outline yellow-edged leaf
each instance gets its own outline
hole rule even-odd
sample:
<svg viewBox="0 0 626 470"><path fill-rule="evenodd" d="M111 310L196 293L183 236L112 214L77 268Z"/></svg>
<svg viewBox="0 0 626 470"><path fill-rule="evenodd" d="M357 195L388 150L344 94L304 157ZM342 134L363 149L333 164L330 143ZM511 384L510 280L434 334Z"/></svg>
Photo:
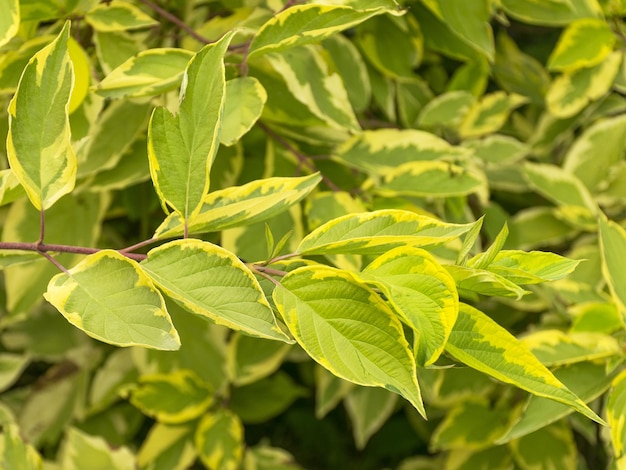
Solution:
<svg viewBox="0 0 626 470"><path fill-rule="evenodd" d="M10 166L17 178L23 186L32 204L39 210L47 209L63 196L74 188L77 168L77 161L70 142L71 136L68 112L71 92L74 84L74 74L67 47L71 24L68 21L54 41L42 49L31 58L23 72L16 92L9 105L9 129L7 141L7 152Z"/></svg>

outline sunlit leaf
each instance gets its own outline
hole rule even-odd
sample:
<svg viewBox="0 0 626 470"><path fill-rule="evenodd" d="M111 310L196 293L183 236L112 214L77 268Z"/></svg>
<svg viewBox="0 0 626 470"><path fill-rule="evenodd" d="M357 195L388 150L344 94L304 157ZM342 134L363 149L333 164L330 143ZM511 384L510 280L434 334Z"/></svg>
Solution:
<svg viewBox="0 0 626 470"><path fill-rule="evenodd" d="M103 97L112 98L150 96L159 94L177 87L181 82L186 67L193 55L190 51L172 48L152 48L138 53L114 69L96 86L96 92Z"/></svg>
<svg viewBox="0 0 626 470"><path fill-rule="evenodd" d="M150 430L137 453L137 464L142 468L147 468L175 470L185 470L192 466L197 457L197 453L194 447L193 440L193 427L190 425L170 425L159 423L155 423Z"/></svg>
<svg viewBox="0 0 626 470"><path fill-rule="evenodd" d="M50 280L45 298L61 312L69 322L89 335L99 340L120 346L141 346L174 351L180 347L180 340L167 311L163 298L137 263L112 250L103 250L86 258L66 273L58 274Z"/></svg>
<svg viewBox="0 0 626 470"><path fill-rule="evenodd" d="M395 247L404 245L415 246L423 246L442 243L469 231L475 223L465 224L451 224L426 216L403 210L386 209L360 214L350 214L335 219L314 230L302 240L297 251L304 254L320 254L345 253L378 254L383 253Z"/></svg>
<svg viewBox="0 0 626 470"><path fill-rule="evenodd" d="M197 239L186 239L169 242L150 251L147 260L141 263L142 268L165 293L190 311L212 320L217 323L260 337L289 342L288 338L279 328L273 313L256 278L236 256L223 248Z"/></svg>
<svg viewBox="0 0 626 470"><path fill-rule="evenodd" d="M299 45L320 41L336 33L357 25L373 16L388 13L399 13L398 9L382 6L360 10L347 6L315 5L295 5L275 15L261 27L254 37L250 45L249 56L251 58L262 53L275 52Z"/></svg>
<svg viewBox="0 0 626 470"><path fill-rule="evenodd" d="M35 449L30 445L24 442L21 437L19 428L14 424L3 424L3 431L0 435L0 467L7 469L40 470L42 467L42 459Z"/></svg>
<svg viewBox="0 0 626 470"><path fill-rule="evenodd" d="M234 31L215 43L207 45L191 59L184 75L179 113L174 115L165 107L156 108L151 117L148 133L148 153L151 177L163 205L169 205L187 225L200 211L203 197L208 193L210 168L217 151L225 91L225 72L223 58Z"/></svg>
<svg viewBox="0 0 626 470"><path fill-rule="evenodd" d="M613 381L611 390L608 395L607 412L607 420L611 429L611 441L618 468L622 467L626 459L624 452L626 445L626 371L622 371Z"/></svg>
<svg viewBox="0 0 626 470"><path fill-rule="evenodd" d="M189 226L189 233L217 232L231 228L254 224L261 222L289 209L293 205L300 201L314 189L321 180L321 175L317 174L303 177L275 177L254 181L238 187L231 187L210 193L204 197L202 206L198 215ZM183 227L176 214L172 214L158 227L154 236L159 239L183 234Z"/></svg>
<svg viewBox="0 0 626 470"><path fill-rule="evenodd" d="M361 385L382 387L399 394L408 400L421 414L425 415L419 387L415 375L415 362L403 333L400 322L379 296L372 290L357 281L347 272L320 265L297 268L282 279L282 286L274 290L273 298L291 333L310 356L337 376Z"/></svg>
<svg viewBox="0 0 626 470"><path fill-rule="evenodd" d="M417 363L422 366L434 363L442 352L448 337L456 320L458 311L458 297L454 280L432 255L422 249L410 247L398 247L378 257L363 270L359 277L376 285L383 293L403 321L414 330L417 337L417 348L416 355Z"/></svg>

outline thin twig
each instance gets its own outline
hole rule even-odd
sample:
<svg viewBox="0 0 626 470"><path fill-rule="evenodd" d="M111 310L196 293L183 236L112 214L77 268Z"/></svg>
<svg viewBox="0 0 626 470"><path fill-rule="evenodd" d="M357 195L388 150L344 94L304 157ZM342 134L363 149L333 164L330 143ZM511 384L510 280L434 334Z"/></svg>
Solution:
<svg viewBox="0 0 626 470"><path fill-rule="evenodd" d="M120 250L119 249L120 253L124 254L135 251L138 249L151 244L157 242L158 240L154 238L151 238L135 244Z"/></svg>
<svg viewBox="0 0 626 470"><path fill-rule="evenodd" d="M273 264L280 261L298 256L299 256L299 253L290 253L288 254L282 255L275 257L267 262L266 264Z"/></svg>
<svg viewBox="0 0 626 470"><path fill-rule="evenodd" d="M267 274L264 272L260 271L256 271L258 275L259 275L265 278L270 281L277 286L281 287L281 285L279 281L278 281L268 274Z"/></svg>
<svg viewBox="0 0 626 470"><path fill-rule="evenodd" d="M68 270L52 256L46 252L40 250L40 254L47 259L60 270L66 274L70 274Z"/></svg>
<svg viewBox="0 0 626 470"><path fill-rule="evenodd" d="M0 250L13 250L34 251L42 254L46 254L50 252L68 253L88 255L102 251L104 249L68 245L52 244L38 243L16 242L0 242ZM138 261L144 260L147 256L143 254L128 253L120 251L121 254L130 259Z"/></svg>
<svg viewBox="0 0 626 470"><path fill-rule="evenodd" d="M191 36L195 39L204 44L209 44L213 42L198 33L188 25L180 19L174 15L149 0L138 0L153 10L158 14L169 21L188 33Z"/></svg>
<svg viewBox="0 0 626 470"><path fill-rule="evenodd" d="M262 272L272 276L278 276L282 277L288 274L288 272L271 268L264 266L256 264L252 264L250 267L254 270L260 273Z"/></svg>
<svg viewBox="0 0 626 470"><path fill-rule="evenodd" d="M297 149L289 143L289 142L266 125L258 120L257 125L269 136L284 147L296 157L298 161L312 171L317 172L318 170L314 164L303 154ZM323 182L334 192L338 192L342 191L340 187L335 184L324 175L320 173Z"/></svg>

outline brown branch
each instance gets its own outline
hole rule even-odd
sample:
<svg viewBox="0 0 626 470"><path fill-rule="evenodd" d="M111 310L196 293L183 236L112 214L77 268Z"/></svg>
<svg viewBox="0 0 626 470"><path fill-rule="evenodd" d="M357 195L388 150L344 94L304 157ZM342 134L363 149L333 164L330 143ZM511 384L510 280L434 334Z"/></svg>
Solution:
<svg viewBox="0 0 626 470"><path fill-rule="evenodd" d="M149 0L139 0L139 1L153 10L159 15L177 26L181 29L185 31L191 36L198 41L204 44L209 44L213 42L198 33L188 25L180 19L174 15Z"/></svg>
<svg viewBox="0 0 626 470"><path fill-rule="evenodd" d="M79 254L88 255L102 251L104 249L96 248L83 247L67 245L39 243L15 242L0 242L0 250L14 250L33 251L44 255L50 252ZM127 253L123 251L118 251L127 258L139 261L144 260L147 255L139 254Z"/></svg>

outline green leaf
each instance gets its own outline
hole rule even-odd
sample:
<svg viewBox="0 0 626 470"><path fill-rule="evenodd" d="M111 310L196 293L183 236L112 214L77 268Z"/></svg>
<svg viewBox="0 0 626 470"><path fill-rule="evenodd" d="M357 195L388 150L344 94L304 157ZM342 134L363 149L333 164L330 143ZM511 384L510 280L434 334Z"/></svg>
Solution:
<svg viewBox="0 0 626 470"><path fill-rule="evenodd" d="M451 163L440 161L416 161L403 164L385 174L383 182L374 191L386 197L393 196L436 197L447 197L462 196L477 192L486 187L484 177L479 173Z"/></svg>
<svg viewBox="0 0 626 470"><path fill-rule="evenodd" d="M454 449L447 452L447 456L444 465L447 470L455 470L472 469L507 470L513 467L511 453L507 446L495 446L484 449L475 451L464 449Z"/></svg>
<svg viewBox="0 0 626 470"><path fill-rule="evenodd" d="M619 343L615 338L609 335L598 333L565 333L559 330L540 330L524 336L521 341L543 364L550 367L563 365L577 362L597 360L622 355Z"/></svg>
<svg viewBox="0 0 626 470"><path fill-rule="evenodd" d="M531 151L527 145L512 137L498 134L494 134L479 140L471 140L463 142L464 147L472 150L475 156L479 158L488 164L508 164L517 162L526 156Z"/></svg>
<svg viewBox="0 0 626 470"><path fill-rule="evenodd" d="M525 163L524 168L525 175L531 184L540 194L561 206L573 206L580 209L583 213L591 215L595 213L597 209L596 203L589 193L587 189L577 177L557 166L548 164Z"/></svg>
<svg viewBox="0 0 626 470"><path fill-rule="evenodd" d="M458 237L472 229L476 222L468 224L451 224L426 216L403 210L384 209L361 214L349 214L332 220L314 230L302 240L298 248L298 252L304 254L325 254L340 253L379 254L384 253L397 246L423 246L443 243L454 238Z"/></svg>
<svg viewBox="0 0 626 470"><path fill-rule="evenodd" d="M90 255L66 273L60 273L51 279L44 297L63 314L69 322L95 339L119 346L140 346L168 350L177 350L180 346L180 340L167 311L163 298L137 263L112 250L103 250L95 254Z"/></svg>
<svg viewBox="0 0 626 470"><path fill-rule="evenodd" d="M25 194L24 190L14 173L10 168L5 170L0 170L0 205L8 204L21 197Z"/></svg>
<svg viewBox="0 0 626 470"><path fill-rule="evenodd" d="M626 254L626 230L614 222L609 220L602 214L599 216L599 239L602 258L602 272L604 279L608 285L613 299L622 315L622 321L626 324L626 273L623 268L623 261Z"/></svg>
<svg viewBox="0 0 626 470"><path fill-rule="evenodd" d="M244 469L267 470L303 470L303 467L297 464L294 457L284 449L272 447L263 444L259 444L253 447L247 447L244 459Z"/></svg>
<svg viewBox="0 0 626 470"><path fill-rule="evenodd" d="M459 147L452 146L444 140L430 133L418 130L406 129L402 130L392 129L380 129L376 130L367 130L349 139L337 148L332 157L355 168L371 174L383 175L403 164L422 160L427 161L445 159L462 159L469 155L468 151Z"/></svg>
<svg viewBox="0 0 626 470"><path fill-rule="evenodd" d="M579 460L577 449L572 429L566 422L558 422L536 431L511 442L510 448L515 459L521 468L576 468Z"/></svg>
<svg viewBox="0 0 626 470"><path fill-rule="evenodd" d="M160 24L158 22L131 3L120 0L113 0L106 3L101 3L90 9L85 16L85 20L94 30L104 32L110 32L139 29L157 25Z"/></svg>
<svg viewBox="0 0 626 470"><path fill-rule="evenodd" d="M559 381L544 365L509 332L483 313L468 305L461 304L458 318L446 345L446 351L462 362L501 381L512 384L538 396L547 398L567 405L589 418L601 424L605 424L603 420L587 407L584 402Z"/></svg>
<svg viewBox="0 0 626 470"><path fill-rule="evenodd" d="M386 15L382 15L371 19L358 28L355 42L368 62L384 76L394 79L409 79L414 76L413 70L419 66L424 54L423 37L418 23L411 17L406 15L400 19Z"/></svg>
<svg viewBox="0 0 626 470"><path fill-rule="evenodd" d="M513 408L493 407L485 398L474 397L460 403L449 411L442 422L436 428L432 436L430 445L432 450L469 449L480 449L492 446L495 441L506 431L509 425L509 421L515 417L516 412Z"/></svg>
<svg viewBox="0 0 626 470"><path fill-rule="evenodd" d="M291 349L291 345L281 342L268 341L261 339L241 334L235 334L229 343L228 356L229 375L233 384L237 386L246 385L259 380L268 376L277 370L281 365L286 355Z"/></svg>
<svg viewBox="0 0 626 470"><path fill-rule="evenodd" d="M608 396L608 401L606 410L608 423L611 428L611 442L616 460L617 468L621 468L626 460L626 456L624 452L626 444L626 371L622 371L613 381L611 390Z"/></svg>
<svg viewBox="0 0 626 470"><path fill-rule="evenodd" d="M563 168L578 177L583 184L592 192L597 191L602 183L607 180L610 171L622 158L623 150L626 146L626 116L617 116L595 122L584 131L575 141L567 153L563 162Z"/></svg>
<svg viewBox="0 0 626 470"><path fill-rule="evenodd" d="M321 41L336 33L355 26L371 17L385 13L400 14L394 2L387 2L388 6L376 6L372 8L356 9L348 6L316 5L296 5L282 11L275 15L260 28L252 40L249 50L249 58L268 52L275 52L300 45Z"/></svg>
<svg viewBox="0 0 626 470"><path fill-rule="evenodd" d="M483 95L486 89L490 71L490 67L485 59L479 59L467 63L457 68L446 86L446 92L463 91L470 92L475 98Z"/></svg>
<svg viewBox="0 0 626 470"><path fill-rule="evenodd" d="M493 68L494 78L501 88L507 91L528 97L532 103L543 106L546 92L550 83L550 76L541 63L533 57L521 51L515 42L505 32L500 32L497 37L496 59Z"/></svg>
<svg viewBox="0 0 626 470"><path fill-rule="evenodd" d="M251 182L239 187L231 187L210 193L204 197L202 206L198 215L189 226L189 233L217 232L231 228L254 224L268 219L287 210L291 206L299 202L313 190L321 180L321 176L318 173L303 177L280 177L268 178ZM183 234L183 227L176 214L170 214L155 232L154 238L166 238Z"/></svg>
<svg viewBox="0 0 626 470"><path fill-rule="evenodd" d="M464 266L446 265L445 268L453 278L456 284L459 294L472 297L472 293L476 293L491 296L512 297L518 299L524 296L527 292L516 284L497 274L488 270L472 268Z"/></svg>
<svg viewBox="0 0 626 470"><path fill-rule="evenodd" d="M333 128L357 132L361 131L356 117L351 107L345 86L338 74L330 70L329 65L318 49L312 46L302 46L279 53L273 53L267 56L267 59L277 73L281 75L288 89L295 98L303 104L317 117Z"/></svg>
<svg viewBox="0 0 626 470"><path fill-rule="evenodd" d="M79 162L78 173L78 178L112 169L118 165L124 156L124 160L129 157L126 153L139 133L144 133L150 109L148 104L140 104L126 100L120 100L110 104L99 117L97 122L90 130L89 140L78 150L78 158ZM142 150L144 161L145 159L145 146ZM115 136L114 140L110 136Z"/></svg>
<svg viewBox="0 0 626 470"><path fill-rule="evenodd" d="M536 251L526 252L519 250L503 250L498 253L486 268L491 271L517 284L533 284L558 280L572 273L580 263L580 260L574 260L563 257L554 253Z"/></svg>
<svg viewBox="0 0 626 470"><path fill-rule="evenodd" d="M505 124L511 112L515 109L527 102L527 98L520 95L512 94L508 94L502 91L498 91L484 96L470 108L460 125L459 130L460 135L465 138L472 137L476 137L496 132Z"/></svg>
<svg viewBox="0 0 626 470"><path fill-rule="evenodd" d="M611 52L616 41L616 37L605 20L588 18L575 21L569 24L560 37L548 60L547 67L553 71L570 71L586 67L590 67L600 64Z"/></svg>
<svg viewBox="0 0 626 470"><path fill-rule="evenodd" d="M0 391L3 391L10 387L19 377L30 361L30 360L26 355L4 352L0 354Z"/></svg>
<svg viewBox="0 0 626 470"><path fill-rule="evenodd" d="M382 387L401 395L409 401L421 414L425 413L417 380L415 362L403 333L401 323L380 297L371 289L355 280L349 273L321 265L297 268L282 279L282 286L274 290L273 297L278 309L296 340L313 359L339 377L361 385Z"/></svg>
<svg viewBox="0 0 626 470"><path fill-rule="evenodd" d="M278 416L285 412L292 403L299 398L309 396L309 391L294 381L287 373L280 371L273 375L244 386L233 389L230 400L230 408L245 424L260 424Z"/></svg>
<svg viewBox="0 0 626 470"><path fill-rule="evenodd" d="M469 45L483 54L492 62L494 58L494 48L493 33L489 23L491 14L490 4L488 0L482 0L469 2L464 0L426 0L422 2L444 23L460 38Z"/></svg>
<svg viewBox="0 0 626 470"><path fill-rule="evenodd" d="M200 459L208 468L224 470L237 470L243 458L244 446L244 428L238 417L229 410L221 408L212 413L205 414L197 427L195 435L195 443Z"/></svg>
<svg viewBox="0 0 626 470"><path fill-rule="evenodd" d="M423 366L433 364L442 352L457 317L458 309L458 296L454 280L450 275L435 259L432 255L422 249L410 247L398 247L382 255L369 264L359 276L363 281L374 283L382 292L398 314L401 320L413 329L417 338L416 360L418 365Z"/></svg>
<svg viewBox="0 0 626 470"><path fill-rule="evenodd" d="M3 431L1 435L0 446L0 466L5 469L38 470L42 470L42 459L34 448L30 445L25 443L20 436L20 429L14 424L8 424L3 424Z"/></svg>
<svg viewBox="0 0 626 470"><path fill-rule="evenodd" d="M484 252L470 259L466 263L468 267L478 269L483 269L490 265L496 257L504 245L508 236L509 232L507 224L505 223L489 248Z"/></svg>
<svg viewBox="0 0 626 470"><path fill-rule="evenodd" d="M366 447L368 441L387 421L394 412L398 396L384 389L360 387L354 387L344 399L344 403L352 426L352 430L355 443L357 449L362 450Z"/></svg>
<svg viewBox="0 0 626 470"><path fill-rule="evenodd" d="M597 100L606 94L610 89L618 72L622 58L620 52L613 52L600 63L595 66L567 71L553 80L546 94L546 104L551 114L559 118L568 118L574 116L583 110L589 103Z"/></svg>
<svg viewBox="0 0 626 470"><path fill-rule="evenodd" d="M0 48L7 43L17 34L20 23L20 8L18 0L2 0L0 3L0 10L4 12L0 20Z"/></svg>
<svg viewBox="0 0 626 470"><path fill-rule="evenodd" d="M575 0L571 1L551 0L502 0L501 3L505 12L515 18L524 22L537 25L556 26L565 26L577 19L584 18L602 18L602 11L596 0Z"/></svg>
<svg viewBox="0 0 626 470"><path fill-rule="evenodd" d="M475 97L470 92L463 90L452 91L441 94L429 102L422 110L419 115L418 124L423 127L431 128L442 127L454 128L458 126L475 101Z"/></svg>
<svg viewBox="0 0 626 470"><path fill-rule="evenodd" d="M248 132L261 115L264 106L267 99L267 93L259 81L253 77L239 77L226 82L223 116L220 138L220 142L225 145L232 145L238 141L244 134Z"/></svg>
<svg viewBox="0 0 626 470"><path fill-rule="evenodd" d="M39 210L47 209L64 195L72 191L75 182L77 163L70 141L68 106L74 79L73 70L67 48L70 26L68 21L52 43L42 49L31 58L23 72L16 92L9 105L9 132L7 140L7 152L9 163L15 175L23 186L32 204Z"/></svg>
<svg viewBox="0 0 626 470"><path fill-rule="evenodd" d="M221 247L196 239L186 239L169 242L150 251L147 260L141 263L142 268L163 291L189 311L210 319L219 324L259 337L289 342L288 338L281 330L257 280L244 264L233 254Z"/></svg>
<svg viewBox="0 0 626 470"><path fill-rule="evenodd" d="M315 415L317 419L321 419L328 413L333 410L348 393L356 386L351 382L342 379L331 373L324 367L317 365L315 368Z"/></svg>
<svg viewBox="0 0 626 470"><path fill-rule="evenodd" d="M141 376L138 384L130 387L130 402L144 413L162 423L169 424L178 424L190 421L200 416L210 407L214 400L212 388L192 371L184 369L179 369L166 374L154 374Z"/></svg>
<svg viewBox="0 0 626 470"><path fill-rule="evenodd" d="M96 92L101 96L108 98L136 97L157 95L175 88L180 84L187 65L193 55L190 51L172 48L152 48L138 53L124 62L109 73L96 87Z"/></svg>
<svg viewBox="0 0 626 470"><path fill-rule="evenodd" d="M126 447L121 447L114 450L107 444L103 438L86 434L72 427L69 431L62 456L61 464L63 469L72 470L80 470L86 468L97 470L131 470L135 468L135 458L131 451Z"/></svg>
<svg viewBox="0 0 626 470"><path fill-rule="evenodd" d="M554 375L580 398L587 403L597 398L607 390L616 374L614 371L607 373L605 362L581 362L555 369ZM557 421L573 412L572 407L549 399L534 395L530 395L521 418L497 443L505 443L526 435Z"/></svg>
<svg viewBox="0 0 626 470"><path fill-rule="evenodd" d="M196 459L197 455L193 442L193 426L187 425L169 425L160 423L156 423L152 427L142 444L137 454L137 463L140 468L150 468L154 470L186 470L192 466Z"/></svg>
<svg viewBox="0 0 626 470"><path fill-rule="evenodd" d="M343 35L337 34L326 39L323 43L324 48L328 53L332 59L335 69L341 78L343 83L349 85L345 87L348 95L348 98L353 109L357 111L361 111L369 105L372 93L370 80L365 63L359 52L352 42Z"/></svg>
<svg viewBox="0 0 626 470"><path fill-rule="evenodd" d="M185 73L180 95L181 101L178 115L173 116L167 108L161 107L155 109L151 118L148 133L148 153L151 176L157 193L164 207L168 204L184 221L185 227L199 212L202 205L202 198L209 192L209 172L219 144L219 132L221 123L225 90L225 72L223 56L235 32L231 32L215 43L207 45L191 59Z"/></svg>

